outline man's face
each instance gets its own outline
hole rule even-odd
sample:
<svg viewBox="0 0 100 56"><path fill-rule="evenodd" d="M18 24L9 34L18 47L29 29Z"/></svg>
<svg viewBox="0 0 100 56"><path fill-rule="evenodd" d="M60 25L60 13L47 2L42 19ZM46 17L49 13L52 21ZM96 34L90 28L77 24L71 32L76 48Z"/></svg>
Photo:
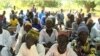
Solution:
<svg viewBox="0 0 100 56"><path fill-rule="evenodd" d="M38 24L38 19L33 19L33 23L36 24Z"/></svg>
<svg viewBox="0 0 100 56"><path fill-rule="evenodd" d="M90 20L89 23L93 23L93 20Z"/></svg>
<svg viewBox="0 0 100 56"><path fill-rule="evenodd" d="M82 43L86 43L88 37L88 33L83 31L79 33L79 38Z"/></svg>
<svg viewBox="0 0 100 56"><path fill-rule="evenodd" d="M30 46L34 45L36 40L31 36L33 35L27 35L26 40L25 41L28 46Z"/></svg>
<svg viewBox="0 0 100 56"><path fill-rule="evenodd" d="M82 21L82 19L81 18L77 18L77 22L79 25Z"/></svg>
<svg viewBox="0 0 100 56"><path fill-rule="evenodd" d="M34 44L34 41L36 41L32 36L28 36L30 37L26 37L28 38L27 41L28 43L33 44Z"/></svg>
<svg viewBox="0 0 100 56"><path fill-rule="evenodd" d="M49 21L49 19L46 23L47 30L48 29L52 29L53 25L52 21Z"/></svg>
<svg viewBox="0 0 100 56"><path fill-rule="evenodd" d="M24 25L24 29L27 33L31 28L32 30L32 26L28 25L26 25L25 27Z"/></svg>
<svg viewBox="0 0 100 56"><path fill-rule="evenodd" d="M68 37L67 37L63 35L61 36L59 36L57 40L58 41L58 45L62 48L66 47L66 46L68 43Z"/></svg>

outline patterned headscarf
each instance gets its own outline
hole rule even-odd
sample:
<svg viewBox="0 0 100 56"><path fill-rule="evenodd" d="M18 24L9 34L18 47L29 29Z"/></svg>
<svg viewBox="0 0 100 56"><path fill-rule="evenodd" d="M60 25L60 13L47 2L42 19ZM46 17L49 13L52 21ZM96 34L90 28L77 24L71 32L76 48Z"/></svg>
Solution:
<svg viewBox="0 0 100 56"><path fill-rule="evenodd" d="M78 34L83 31L88 33L89 35L89 31L87 27L87 26L83 25L84 26L80 26L78 29Z"/></svg>
<svg viewBox="0 0 100 56"><path fill-rule="evenodd" d="M33 38L37 40L39 39L39 32L33 29L31 29L27 34L27 35L31 35L32 37Z"/></svg>

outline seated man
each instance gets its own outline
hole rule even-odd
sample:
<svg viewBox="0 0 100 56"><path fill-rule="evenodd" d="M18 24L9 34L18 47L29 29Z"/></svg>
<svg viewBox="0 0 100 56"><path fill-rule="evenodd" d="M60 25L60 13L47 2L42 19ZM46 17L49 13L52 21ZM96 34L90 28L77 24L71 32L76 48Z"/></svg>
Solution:
<svg viewBox="0 0 100 56"><path fill-rule="evenodd" d="M50 48L56 41L58 34L57 30L53 28L53 24L52 20L48 19L46 21L46 28L41 30L40 33L39 39L39 43L43 44L45 47Z"/></svg>
<svg viewBox="0 0 100 56"><path fill-rule="evenodd" d="M68 37L66 33L67 32L62 32L64 31L60 32L58 36L57 43L54 44L49 50L46 55L47 56L77 56L77 55L73 50L71 47L71 45L72 44L68 43Z"/></svg>
<svg viewBox="0 0 100 56"><path fill-rule="evenodd" d="M39 30L40 32L42 28L42 27L39 23L38 18L34 18L33 21L32 27L33 27Z"/></svg>
<svg viewBox="0 0 100 56"><path fill-rule="evenodd" d="M35 31L37 30L32 29L25 35L27 36L24 36L22 40L24 41L22 44L20 49L17 55L18 56L45 56L45 49L43 45L38 43L39 33L40 32Z"/></svg>
<svg viewBox="0 0 100 56"><path fill-rule="evenodd" d="M78 27L86 24L82 22L84 21L80 18L77 18L75 22L72 23L72 25L73 33L77 33Z"/></svg>
<svg viewBox="0 0 100 56"><path fill-rule="evenodd" d="M11 43L12 41L11 40L10 33L6 30L2 28L2 23L0 23L0 56L11 56L12 55L10 51L11 47Z"/></svg>
<svg viewBox="0 0 100 56"><path fill-rule="evenodd" d="M16 27L18 24L19 23L17 18L16 17L12 17L10 20L9 26L14 27Z"/></svg>
<svg viewBox="0 0 100 56"><path fill-rule="evenodd" d="M96 24L92 27L90 35L92 39L97 46L97 48L99 56L100 56L99 51L100 53L100 48L99 50L100 46L99 47L100 43L100 18L99 18L97 23L94 23Z"/></svg>
<svg viewBox="0 0 100 56"><path fill-rule="evenodd" d="M92 27L90 35L93 41L94 40L96 42L100 43L100 18L99 18L97 23L94 23L96 24Z"/></svg>
<svg viewBox="0 0 100 56"><path fill-rule="evenodd" d="M82 18L76 18L76 21L72 23L72 31L71 40L78 38L77 37L77 31L80 26L87 25L84 23L83 22Z"/></svg>

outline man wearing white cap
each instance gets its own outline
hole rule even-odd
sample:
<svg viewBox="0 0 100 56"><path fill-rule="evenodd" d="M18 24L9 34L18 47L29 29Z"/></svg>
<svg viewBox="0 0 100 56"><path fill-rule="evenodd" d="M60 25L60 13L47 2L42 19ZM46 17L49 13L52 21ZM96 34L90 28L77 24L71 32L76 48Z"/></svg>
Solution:
<svg viewBox="0 0 100 56"><path fill-rule="evenodd" d="M32 24L28 21L26 22L25 23L23 27L22 26L18 34L18 38L15 46L15 54L17 54L20 48L22 41L23 34L24 36L31 28L32 30Z"/></svg>

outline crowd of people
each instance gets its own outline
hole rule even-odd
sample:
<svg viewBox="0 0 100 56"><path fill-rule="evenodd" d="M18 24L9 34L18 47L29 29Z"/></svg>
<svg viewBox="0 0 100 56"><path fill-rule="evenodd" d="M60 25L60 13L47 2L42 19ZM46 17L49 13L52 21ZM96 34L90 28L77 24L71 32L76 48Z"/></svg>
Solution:
<svg viewBox="0 0 100 56"><path fill-rule="evenodd" d="M38 12L34 4L32 8L32 9L29 10L28 9L26 15L22 9L18 15L17 14L14 10L11 10L11 12L9 16L10 18L10 22L7 22L5 14L6 14L6 11L3 11L3 14L0 15L0 56L100 56L100 23L100 19L99 17L97 22L93 22L92 18L92 14L91 13L87 13L86 17L85 14L79 11L75 12L76 13L71 13L71 11L68 13L66 15L68 19L65 24L64 21L65 18L63 9L55 13L51 13L51 11L46 11L44 6L41 11L42 12ZM55 22L57 21L58 23Z"/></svg>

